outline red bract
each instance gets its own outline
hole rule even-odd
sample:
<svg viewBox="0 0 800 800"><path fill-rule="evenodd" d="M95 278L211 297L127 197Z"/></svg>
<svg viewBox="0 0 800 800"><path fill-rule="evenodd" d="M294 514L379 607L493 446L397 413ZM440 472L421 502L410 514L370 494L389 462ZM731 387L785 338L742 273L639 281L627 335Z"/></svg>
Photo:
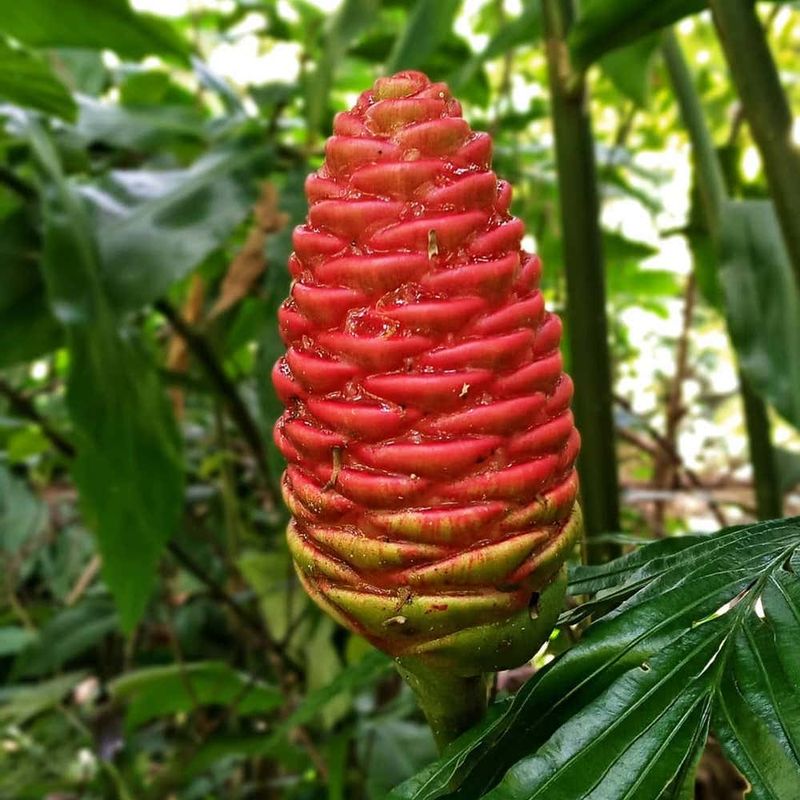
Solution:
<svg viewBox="0 0 800 800"><path fill-rule="evenodd" d="M350 112L337 115L322 168L307 179L308 222L296 229L290 267L295 282L279 316L287 353L275 366L273 381L287 409L275 427L276 440L289 465L284 477L284 496L293 516L287 536L300 578L311 596L334 617L394 656L423 658L466 675L516 665L529 658L552 627L564 590L562 564L580 531L575 464L580 442L569 407L573 387L559 356L561 321L546 310L539 289L540 259L520 249L524 225L509 214L511 187L490 171L491 141L487 134L472 132L447 87L415 71L378 80Z"/></svg>

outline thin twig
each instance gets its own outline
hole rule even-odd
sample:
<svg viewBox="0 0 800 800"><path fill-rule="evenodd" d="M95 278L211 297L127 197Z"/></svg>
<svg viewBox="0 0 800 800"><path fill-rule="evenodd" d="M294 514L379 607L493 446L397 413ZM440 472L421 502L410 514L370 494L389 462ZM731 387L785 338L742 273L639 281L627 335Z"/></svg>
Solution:
<svg viewBox="0 0 800 800"><path fill-rule="evenodd" d="M168 321L178 335L182 337L202 368L212 385L224 402L230 417L239 429L264 478L265 489L271 502L276 508L279 504L279 499L269 478L269 471L264 443L258 426L232 380L228 376L206 337L186 321L170 303L163 299L156 302L154 306Z"/></svg>
<svg viewBox="0 0 800 800"><path fill-rule="evenodd" d="M4 380L0 378L0 395L6 397L13 412L35 423L46 437L62 455L72 459L76 454L75 447L64 436L54 429L48 420L44 418L35 406L31 398L11 386Z"/></svg>
<svg viewBox="0 0 800 800"><path fill-rule="evenodd" d="M67 596L65 600L65 605L70 608L77 603L89 587L101 568L102 563L99 554L95 554L87 564L72 589Z"/></svg>
<svg viewBox="0 0 800 800"><path fill-rule="evenodd" d="M667 393L665 414L666 418L664 438L670 444L671 451L678 452L677 440L680 423L685 413L683 398L683 388L689 373L689 349L696 294L696 278L693 271L688 276L684 293L684 301L681 332L677 343L675 371ZM654 467L653 482L656 488L665 489L675 482L676 470L679 466L674 459L662 456L656 459ZM664 533L665 504L657 500L654 505L654 525L656 536L663 537Z"/></svg>
<svg viewBox="0 0 800 800"><path fill-rule="evenodd" d="M707 490L707 486L696 472L685 464L681 455L669 441L645 419L635 412L631 404L626 398L615 395L613 401L623 408L630 414L636 417L648 435L658 447L662 449L676 467L681 470L692 487L701 490ZM715 518L721 527L727 527L729 524L725 515L718 503L712 497L707 497L707 503ZM641 446L642 440L624 429L618 429L621 436L636 446ZM652 454L652 447L644 448Z"/></svg>

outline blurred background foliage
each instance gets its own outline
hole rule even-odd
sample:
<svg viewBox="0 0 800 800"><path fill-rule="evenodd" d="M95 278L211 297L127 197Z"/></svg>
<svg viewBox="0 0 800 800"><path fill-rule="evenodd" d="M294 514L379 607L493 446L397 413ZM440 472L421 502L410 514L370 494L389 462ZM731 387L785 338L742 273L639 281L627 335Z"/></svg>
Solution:
<svg viewBox="0 0 800 800"><path fill-rule="evenodd" d="M495 136L495 171L515 185L514 211L527 225L526 245L545 258L544 293L555 310L567 309L564 248L577 207L560 212L542 5L538 0L53 0L5 2L0 17L0 555L0 798L378 798L436 757L431 736L387 659L319 613L295 582L282 537L287 515L278 491L282 463L269 434L279 409L268 374L282 347L277 333L276 310L288 292L291 228L305 216L304 177L319 165L331 120L381 73L413 67L450 84L473 127ZM800 421L800 331L796 280L772 205L762 160L704 2L625 3L585 0L567 39L574 65L586 72L599 194L614 427L607 432L617 463L583 463L584 471L619 475L622 518L592 533L629 531L644 539L718 528L800 509L797 425ZM800 3L764 3L757 6L791 109L800 108ZM693 168L689 137L692 102L704 119L692 138L699 157L704 124L708 158ZM510 693L532 669L500 676L498 692ZM536 661L537 668L567 646L563 632ZM699 774L708 787L723 779L709 766ZM566 315L568 346L591 349L591 342L575 341ZM716 173L719 205L706 203Z"/></svg>

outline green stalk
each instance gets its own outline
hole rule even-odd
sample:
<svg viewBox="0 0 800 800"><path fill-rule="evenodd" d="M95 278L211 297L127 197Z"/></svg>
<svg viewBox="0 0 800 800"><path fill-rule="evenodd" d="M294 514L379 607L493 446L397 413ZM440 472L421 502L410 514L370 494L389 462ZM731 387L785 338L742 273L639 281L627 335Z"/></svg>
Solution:
<svg viewBox="0 0 800 800"><path fill-rule="evenodd" d="M771 439L771 427L766 405L750 384L747 378L739 371L740 391L744 408L751 462L753 467L757 513L759 519L775 519L783 516L783 498L775 455Z"/></svg>
<svg viewBox="0 0 800 800"><path fill-rule="evenodd" d="M768 183L795 275L800 284L800 150L792 141L792 115L753 0L710 0L712 14L743 109L763 162Z"/></svg>
<svg viewBox="0 0 800 800"><path fill-rule="evenodd" d="M692 77L675 34L670 31L663 36L662 51L684 123L690 138L705 218L714 244L718 249L719 237L719 223L721 208L729 199L725 179ZM758 516L763 520L782 516L782 495L772 440L767 406L739 369L740 392L744 409L745 423L753 472Z"/></svg>
<svg viewBox="0 0 800 800"><path fill-rule="evenodd" d="M600 209L593 138L584 75L572 71L566 39L574 14L572 0L543 0L542 5L559 181L560 210L567 289L567 320L570 340L571 372L576 388L573 406L577 425L582 435L582 451L578 464L581 480L581 494L587 539L619 529L619 492L615 444L602 237L599 219ZM620 554L616 545L595 546L589 550L590 560L605 560Z"/></svg>
<svg viewBox="0 0 800 800"><path fill-rule="evenodd" d="M463 677L444 670L430 667L420 658L404 658L397 661L397 670L413 690L429 724L440 752L451 742L482 719L488 706L488 696L491 674Z"/></svg>

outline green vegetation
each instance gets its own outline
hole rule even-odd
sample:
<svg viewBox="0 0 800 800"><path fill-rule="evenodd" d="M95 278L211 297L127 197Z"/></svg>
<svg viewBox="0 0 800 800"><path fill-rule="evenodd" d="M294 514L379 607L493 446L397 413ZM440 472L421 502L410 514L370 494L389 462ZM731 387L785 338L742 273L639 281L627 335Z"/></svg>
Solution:
<svg viewBox="0 0 800 800"><path fill-rule="evenodd" d="M800 798L800 695L796 675L800 637L800 521L800 494L800 204L800 5L740 0L196 0L25 0L4 4L0 23L0 800L321 799L437 798L659 800L743 796L745 775L754 800ZM430 730L389 660L318 612L295 578L283 536L288 516L279 492L283 463L270 431L281 410L269 373L282 350L276 312L290 286L291 229L305 218L304 178L320 165L333 117L384 72L411 68L449 83L472 126L495 137L494 170L514 185L514 206L544 262L544 295L565 322L565 362L576 383L575 413L585 441L580 463L587 530L584 565L572 563L568 605L548 645L529 666L499 675L486 719L438 756Z"/></svg>

